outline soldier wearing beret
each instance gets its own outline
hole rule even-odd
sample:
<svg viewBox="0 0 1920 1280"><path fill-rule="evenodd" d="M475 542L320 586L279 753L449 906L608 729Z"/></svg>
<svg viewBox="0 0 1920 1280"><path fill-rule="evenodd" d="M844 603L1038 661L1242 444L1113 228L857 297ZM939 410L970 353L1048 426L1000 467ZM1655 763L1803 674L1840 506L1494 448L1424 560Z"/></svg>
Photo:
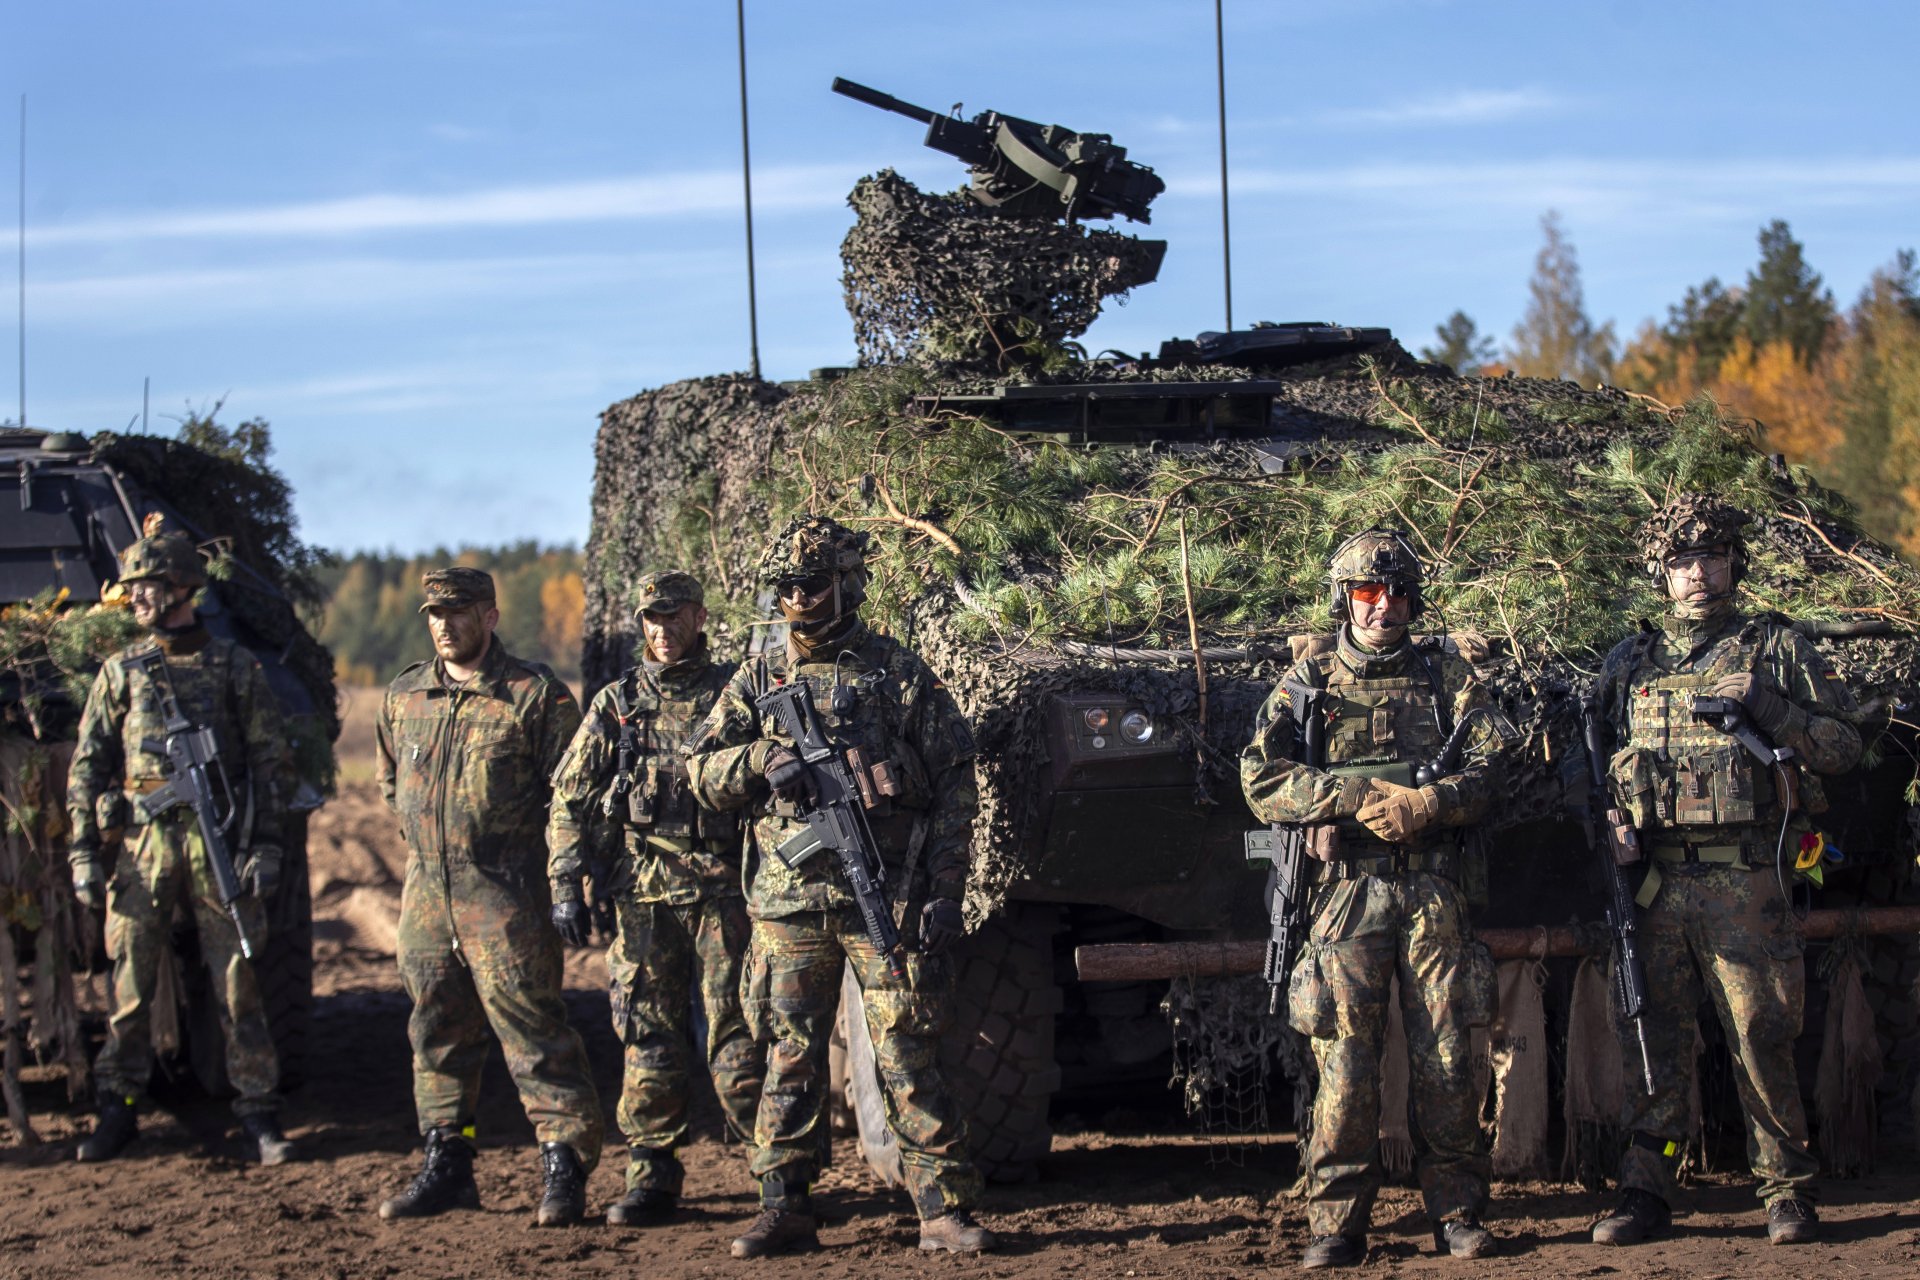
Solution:
<svg viewBox="0 0 1920 1280"><path fill-rule="evenodd" d="M544 1184L536 1221L542 1226L571 1224L583 1217L586 1179L601 1153L602 1115L582 1040L568 1024L561 1000L562 950L551 922L543 834L551 776L581 720L576 701L550 668L511 656L493 634L499 618L492 577L476 569L455 566L424 575L425 613L436 656L403 670L385 696L377 727L380 783L409 847L398 936L398 964L414 1008L409 1024L418 1120L425 1139L425 1163L406 1191L379 1206L382 1218L420 1217L480 1203L472 1172L477 1101L490 1036L497 1038L541 1146Z"/></svg>

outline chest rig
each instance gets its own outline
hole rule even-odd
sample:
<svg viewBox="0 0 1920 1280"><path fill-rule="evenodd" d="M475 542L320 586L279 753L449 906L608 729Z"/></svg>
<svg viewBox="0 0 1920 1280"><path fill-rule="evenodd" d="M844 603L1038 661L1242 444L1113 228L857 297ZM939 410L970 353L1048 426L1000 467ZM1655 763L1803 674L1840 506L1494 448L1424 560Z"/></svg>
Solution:
<svg viewBox="0 0 1920 1280"><path fill-rule="evenodd" d="M686 764L677 752L682 740L701 715L697 698L703 690L698 684L687 689L687 698L676 698L660 688L643 669L633 668L614 685L612 696L617 724L614 773L603 802L603 813L654 836L676 839L719 839L732 837L736 820L729 815L703 811L691 791Z"/></svg>
<svg viewBox="0 0 1920 1280"><path fill-rule="evenodd" d="M834 745L844 751L844 760L857 785L869 821L879 836L900 807L923 809L930 801L930 789L920 757L900 736L894 723L900 711L900 696L894 676L884 667L849 664L844 653L834 663L803 664L789 673L780 673L786 680L806 686L807 695ZM773 812L788 817L798 816L796 808L784 802L774 802ZM767 688L776 675L763 663L758 674L761 689Z"/></svg>
<svg viewBox="0 0 1920 1280"><path fill-rule="evenodd" d="M1335 776L1373 778L1407 787L1415 786L1414 772L1420 763L1437 758L1453 728L1451 710L1440 683L1438 654L1416 645L1410 646L1396 674L1367 675L1352 670L1336 651L1317 655L1308 660L1319 685L1328 691L1326 769ZM1337 819L1343 846L1357 851L1387 847L1355 818Z"/></svg>
<svg viewBox="0 0 1920 1280"><path fill-rule="evenodd" d="M1609 764L1616 797L1638 828L1704 828L1748 826L1778 818L1779 794L1772 770L1761 766L1735 739L1692 714L1690 702L1726 676L1756 672L1765 656L1768 636L1762 623L1752 620L1730 635L1712 643L1705 654L1678 670L1664 671L1650 659L1659 637L1649 633L1639 644L1618 697L1627 740Z"/></svg>

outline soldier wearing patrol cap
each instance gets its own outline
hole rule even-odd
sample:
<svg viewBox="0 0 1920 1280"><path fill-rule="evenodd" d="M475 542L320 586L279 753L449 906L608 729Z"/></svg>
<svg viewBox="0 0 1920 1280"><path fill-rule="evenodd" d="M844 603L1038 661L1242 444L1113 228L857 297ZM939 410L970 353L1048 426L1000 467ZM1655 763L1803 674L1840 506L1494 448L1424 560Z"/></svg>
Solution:
<svg viewBox="0 0 1920 1280"><path fill-rule="evenodd" d="M680 747L711 709L737 667L712 658L704 628L708 615L700 582L687 572L669 571L642 578L636 610L642 633L640 661L597 694L556 773L547 834L554 923L567 942L586 945L592 919L614 935L608 954L614 1027L624 1046L624 1082L615 1116L629 1149L625 1196L606 1210L609 1223L633 1226L665 1222L676 1209L685 1173L676 1153L688 1138L690 1068L694 1060L693 1005L697 998L706 1022L706 1064L730 1134L751 1144L765 1058L742 1017L738 982L750 928L742 887L739 818L702 807L694 799ZM582 877L591 877L591 909Z"/></svg>
<svg viewBox="0 0 1920 1280"><path fill-rule="evenodd" d="M1645 569L1672 601L1667 616L1616 646L1603 665L1597 691L1613 804L1638 833L1634 852L1646 869L1638 892L1640 949L1652 981L1642 1020L1653 1091L1643 1089L1638 1035L1622 1026L1628 1148L1621 1161L1621 1199L1593 1229L1594 1241L1623 1246L1664 1234L1670 1226L1675 1158L1686 1137L1696 1013L1704 993L1712 998L1735 1062L1751 1157L1773 1244L1810 1242L1818 1229L1812 1194L1819 1164L1812 1154L1792 1049L1803 1023L1804 939L1787 892L1805 815L1826 807L1816 775L1848 771L1862 754L1852 697L1812 644L1776 616L1747 614L1738 607L1737 590L1747 566L1744 513L1712 495L1683 494L1656 510L1639 530ZM1763 762L1718 723L1695 716L1694 700L1725 699L1770 748L1789 753Z"/></svg>
<svg viewBox="0 0 1920 1280"><path fill-rule="evenodd" d="M398 965L414 1007L410 1022L416 1108L425 1143L424 1166L405 1192L380 1204L383 1219L419 1217L480 1203L472 1172L477 1101L491 1034L498 1042L540 1143L544 1185L536 1221L543 1226L577 1223L584 1214L585 1183L600 1154L603 1122L582 1039L569 1025L561 999L562 949L550 919L543 833L550 778L580 722L577 703L547 666L513 657L493 634L499 618L492 578L476 568L453 567L424 574L422 586L435 657L406 668L388 689L378 720L379 777L383 795L398 816L409 850L398 932Z"/></svg>
<svg viewBox="0 0 1920 1280"><path fill-rule="evenodd" d="M1264 705L1240 764L1244 795L1258 819L1305 827L1315 864L1311 934L1291 978L1288 1013L1295 1028L1310 1036L1319 1070L1311 1139L1302 1157L1311 1242L1302 1257L1302 1268L1350 1266L1364 1260L1371 1213L1382 1179L1378 1139L1388 1000L1397 974L1412 1067L1410 1098L1419 1147L1416 1170L1438 1249L1458 1258L1492 1254L1496 1242L1480 1221L1489 1196L1490 1156L1472 1086L1470 1028L1491 1021L1492 959L1471 934L1465 894L1472 845L1460 834L1483 815L1495 791L1490 734L1471 738L1458 771L1423 783L1415 770L1441 756L1444 741L1486 698L1466 661L1433 639L1414 640L1408 626L1423 611L1424 569L1402 532L1374 527L1345 540L1330 559L1329 586L1338 633L1317 638ZM1304 760L1293 698L1325 690L1325 760Z"/></svg>
<svg viewBox="0 0 1920 1280"><path fill-rule="evenodd" d="M868 537L821 515L796 516L777 534L761 564L762 581L776 591L789 631L785 649L740 669L686 749L695 792L709 807L750 814L752 849L748 906L754 928L743 992L747 1019L767 1048L767 1071L757 1115L752 1169L761 1181L762 1213L731 1245L734 1257L758 1257L817 1244L811 1191L826 1121L828 1043L846 966L859 984L908 1190L921 1221L919 1248L976 1253L995 1241L970 1215L981 1184L967 1154L964 1121L940 1072L939 1045L952 1005L949 949L965 933L962 912L976 799L973 738L950 692L918 656L862 621ZM763 691L797 682L804 686L827 733L851 769L857 757L865 811L906 948L896 959L882 955L871 942L838 859L821 853L790 867L774 852L803 829L808 775L783 729L755 705Z"/></svg>
<svg viewBox="0 0 1920 1280"><path fill-rule="evenodd" d="M210 635L193 603L207 579L201 556L185 534L163 530L159 516L148 517L141 537L121 554L120 579L135 617L152 636L107 660L92 683L69 772L70 861L76 894L89 907L106 906L106 943L112 962L112 1007L107 1038L95 1064L101 1122L77 1150L81 1161L111 1160L137 1135L137 1110L152 1070L151 1017L176 912L185 906L210 976L226 1045L226 1069L238 1096L233 1105L264 1164L282 1163L294 1153L277 1124L279 1067L252 964L243 952L241 929L256 954L267 938L266 909L281 883L283 799L278 781L285 753L282 715L257 659L230 639ZM212 734L236 819L225 835L245 892L228 915L215 890L207 850L192 807L183 803L154 814L141 805L174 780L169 759L154 748L166 736L159 705L169 693L189 721ZM108 850L130 826L133 833L108 877Z"/></svg>

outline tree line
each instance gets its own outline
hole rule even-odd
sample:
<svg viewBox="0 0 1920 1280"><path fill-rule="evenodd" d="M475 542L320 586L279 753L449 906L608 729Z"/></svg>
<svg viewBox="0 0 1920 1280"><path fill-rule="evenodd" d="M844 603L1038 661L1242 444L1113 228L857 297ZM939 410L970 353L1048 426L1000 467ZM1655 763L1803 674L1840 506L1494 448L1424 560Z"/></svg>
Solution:
<svg viewBox="0 0 1920 1280"><path fill-rule="evenodd" d="M1754 419L1768 448L1806 466L1857 504L1865 528L1910 556L1920 555L1920 266L1913 249L1900 250L1875 271L1850 305L1841 307L1785 221L1775 220L1759 230L1757 260L1743 281L1730 285L1710 276L1669 306L1665 322L1649 319L1622 345L1610 321L1596 325L1585 308L1578 256L1558 215L1550 211L1542 220L1544 242L1536 258L1526 311L1502 349L1461 310L1436 327L1436 342L1419 353L1465 374L1568 378L1588 384L1604 382L1674 405L1707 394L1728 414Z"/></svg>

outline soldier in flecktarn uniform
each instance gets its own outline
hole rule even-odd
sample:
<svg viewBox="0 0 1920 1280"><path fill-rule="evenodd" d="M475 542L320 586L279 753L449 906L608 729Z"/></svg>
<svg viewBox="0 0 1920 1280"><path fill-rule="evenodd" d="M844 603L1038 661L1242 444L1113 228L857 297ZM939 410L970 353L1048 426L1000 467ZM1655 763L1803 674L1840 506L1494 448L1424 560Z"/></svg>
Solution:
<svg viewBox="0 0 1920 1280"><path fill-rule="evenodd" d="M706 1022L706 1064L730 1134L751 1144L765 1057L744 1021L738 987L751 925L743 896L738 813L706 810L694 798L679 747L710 711L737 668L709 654L703 587L693 576L676 571L648 575L641 581L637 611L643 635L642 660L597 694L556 775L547 836L554 923L567 942L585 945L593 918L614 926L608 957L614 1027L624 1046L624 1074L616 1118L629 1150L626 1195L606 1210L610 1224L652 1225L671 1218L685 1177L676 1152L687 1140L694 1001L697 997ZM590 876L593 903L589 906L582 878Z"/></svg>
<svg viewBox="0 0 1920 1280"><path fill-rule="evenodd" d="M1746 567L1745 514L1716 497L1687 493L1658 509L1640 530L1646 569L1672 600L1668 616L1617 645L1604 662L1597 693L1613 802L1635 829L1644 876L1638 891L1640 948L1651 983L1643 1019L1654 1092L1629 1085L1621 1124L1632 1135L1620 1167L1621 1199L1593 1229L1594 1241L1624 1246L1664 1234L1670 1226L1675 1158L1686 1138L1696 1012L1704 994L1712 999L1733 1057L1752 1163L1773 1244L1810 1242L1818 1232L1813 1193L1819 1164L1812 1154L1792 1049L1804 1019L1804 935L1786 894L1804 823L1793 819L1826 808L1818 776L1851 770L1862 752L1852 696L1811 643L1777 617L1743 613L1735 595ZM1696 698L1730 701L1770 750L1790 753L1763 763L1736 737L1694 713ZM1642 1078L1637 1036L1622 1026L1626 1080Z"/></svg>
<svg viewBox="0 0 1920 1280"><path fill-rule="evenodd" d="M424 1166L405 1192L380 1204L383 1219L419 1217L480 1204L473 1174L476 1109L490 1039L496 1038L540 1143L544 1188L535 1221L542 1226L573 1224L584 1216L586 1180L601 1152L603 1121L583 1042L568 1022L561 998L564 957L550 915L544 836L551 777L581 721L576 699L546 666L511 656L493 634L499 618L492 577L476 569L455 566L424 575L425 612L436 655L403 671L385 695L377 726L379 780L409 848L398 930L398 967L414 1007L409 1023L416 1109L425 1144Z"/></svg>
<svg viewBox="0 0 1920 1280"><path fill-rule="evenodd" d="M153 636L106 661L88 696L69 773L70 862L76 894L89 907L105 906L107 950L112 960L112 1009L107 1039L95 1064L101 1121L76 1150L80 1161L111 1160L137 1135L137 1111L153 1069L151 1021L166 944L179 908L188 909L210 977L226 1046L226 1073L238 1095L233 1106L263 1164L282 1164L295 1154L277 1123L279 1065L252 964L243 952L242 933L256 954L268 937L265 904L277 892L281 878L284 802L278 784L286 753L281 711L254 656L231 641L209 635L192 602L207 578L199 552L184 533L163 531L159 517L149 516L141 537L121 555L121 579L135 617ZM166 736L162 704L171 699L195 731L210 732L217 759L208 767L211 789L230 820L221 830L243 893L230 910L221 903L198 816L189 802L150 811L162 797L186 798L162 743ZM108 880L105 849L135 828Z"/></svg>

